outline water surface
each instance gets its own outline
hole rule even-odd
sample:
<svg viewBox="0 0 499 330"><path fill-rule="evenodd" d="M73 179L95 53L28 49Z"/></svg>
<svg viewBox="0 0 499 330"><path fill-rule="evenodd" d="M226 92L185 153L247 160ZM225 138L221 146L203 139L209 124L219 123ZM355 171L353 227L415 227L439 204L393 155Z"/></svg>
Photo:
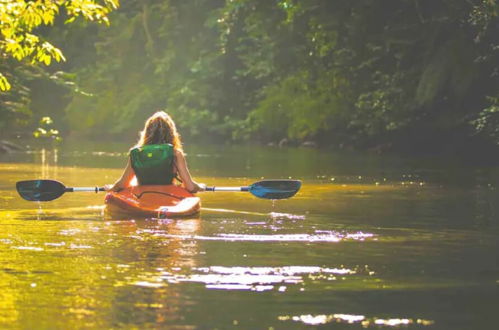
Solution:
<svg viewBox="0 0 499 330"><path fill-rule="evenodd" d="M32 148L30 152L1 156L0 171L0 302L0 327L5 328L94 328L137 327L277 329L316 327L347 329L372 328L481 329L494 328L499 294L499 242L497 169L471 167L434 159L413 159L337 153L307 149L282 149L255 147L193 146L187 148L189 165L196 179L209 185L246 185L263 178L290 178L303 180L303 189L292 199L274 202L258 199L246 193L200 193L204 210L197 216L185 219L107 219L103 213L103 193L69 193L52 202L38 204L19 199L14 187L16 181L37 178L49 178L62 181L68 186L98 186L114 181L120 174L126 159L127 146L120 144L78 144L68 142L57 150Z"/></svg>

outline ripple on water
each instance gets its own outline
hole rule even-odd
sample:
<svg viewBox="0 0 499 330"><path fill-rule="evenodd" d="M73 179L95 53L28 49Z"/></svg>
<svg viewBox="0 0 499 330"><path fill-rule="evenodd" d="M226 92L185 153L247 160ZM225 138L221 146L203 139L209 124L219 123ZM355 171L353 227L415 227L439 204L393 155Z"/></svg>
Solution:
<svg viewBox="0 0 499 330"><path fill-rule="evenodd" d="M328 268L316 266L294 266L272 267L236 267L212 266L210 267L200 267L190 269L189 274L181 273L181 269L174 269L167 271L162 269L159 276L150 276L133 282L132 284L138 286L155 288L163 286L167 282L171 284L175 284L188 282L195 283L203 283L207 289L232 290L249 290L258 292L272 290L277 286L278 291L282 292L286 291L286 285L294 285L303 283L306 277L313 279L335 280L338 275L344 276L357 274L357 271L346 268Z"/></svg>
<svg viewBox="0 0 499 330"><path fill-rule="evenodd" d="M217 234L214 236L190 235L183 235L165 234L162 236L168 238L201 240L222 241L241 241L264 242L339 242L347 240L357 240L361 241L375 237L375 235L371 233L358 232L352 233L328 232L327 233L305 234L276 234L272 235L256 234Z"/></svg>
<svg viewBox="0 0 499 330"><path fill-rule="evenodd" d="M59 247L67 245L65 244L67 243L63 242L56 243L47 242L43 244L46 246L50 246Z"/></svg>
<svg viewBox="0 0 499 330"><path fill-rule="evenodd" d="M71 236L75 235L79 233L81 233L81 229L73 228L69 229L67 229L59 231L59 234L65 236Z"/></svg>
<svg viewBox="0 0 499 330"><path fill-rule="evenodd" d="M70 245L70 249L91 249L94 247L87 245L83 245L73 244L73 243Z"/></svg>
<svg viewBox="0 0 499 330"><path fill-rule="evenodd" d="M272 212L269 214L271 218L276 219L282 219L299 220L304 220L305 218L305 216L304 215L300 215L285 213Z"/></svg>
<svg viewBox="0 0 499 330"><path fill-rule="evenodd" d="M11 246L12 249L22 250L37 251L43 251L44 249L39 247L29 246Z"/></svg>
<svg viewBox="0 0 499 330"><path fill-rule="evenodd" d="M300 322L309 325L321 325L333 322L340 323L345 323L352 324L356 323L361 324L363 328L372 327L397 327L415 324L425 326L433 325L435 322L431 320L406 318L395 318L385 319L374 317L368 318L363 315L342 314L316 315L306 314L308 315L290 316L279 316L277 320L284 321L291 321Z"/></svg>

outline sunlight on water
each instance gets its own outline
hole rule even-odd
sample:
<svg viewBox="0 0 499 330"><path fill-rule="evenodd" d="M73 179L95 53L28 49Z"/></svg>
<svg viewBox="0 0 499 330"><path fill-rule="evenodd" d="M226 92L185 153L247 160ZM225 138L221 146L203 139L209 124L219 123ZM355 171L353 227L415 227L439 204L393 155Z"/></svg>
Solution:
<svg viewBox="0 0 499 330"><path fill-rule="evenodd" d="M290 321L300 322L309 325L321 325L333 322L338 323L345 323L350 324L359 323L363 328L374 327L397 327L415 324L425 326L433 325L435 322L431 320L420 319L398 318L383 319L374 317L368 318L362 315L341 314L319 315L314 315L306 314L308 315L290 316L279 316L277 320L284 321Z"/></svg>
<svg viewBox="0 0 499 330"><path fill-rule="evenodd" d="M285 213L272 212L269 214L272 219L282 219L299 220L305 220L305 216L304 215L300 215Z"/></svg>
<svg viewBox="0 0 499 330"><path fill-rule="evenodd" d="M150 276L146 279L133 282L133 285L156 288L164 286L166 282L171 284L175 284L188 282L203 283L207 289L239 290L264 291L272 290L279 284L278 292L284 292L289 284L295 285L304 283L305 279L317 281L318 280L333 281L337 280L337 276L357 275L357 270L353 270L346 268L327 268L315 266L295 266L273 267L236 267L212 266L210 267L196 267L187 271L177 268L175 272L162 270L159 276Z"/></svg>
<svg viewBox="0 0 499 330"><path fill-rule="evenodd" d="M161 283L156 283L144 281L138 281L134 283L134 285L142 287L157 288L161 288L159 287L165 286Z"/></svg>
<svg viewBox="0 0 499 330"><path fill-rule="evenodd" d="M404 328L437 325L439 329L493 329L499 277L493 260L497 260L497 196L494 181L465 171L475 182L465 188L432 182L412 168L398 168L396 173L360 164L336 173L335 164L302 163L295 169L304 173L302 190L291 199L274 202L243 193L199 193L204 207L198 217L183 219L142 219L130 217L117 220L107 219L103 214L103 193L68 193L51 202L37 204L22 200L15 191L15 181L42 178L59 180L67 186L101 186L114 181L121 173L128 147L110 152L99 151L57 152L46 150L29 154L36 164L0 163L0 286L0 328L192 328L301 329L305 327ZM260 167L260 172L242 172L226 159L223 151L219 158L200 156L198 162L190 162L196 179L209 185L236 186L252 184L277 166ZM109 159L115 159L116 168L107 168ZM299 151L289 153L303 160Z"/></svg>
<svg viewBox="0 0 499 330"><path fill-rule="evenodd" d="M70 244L69 248L72 249L92 249L93 247L89 245L84 245Z"/></svg>
<svg viewBox="0 0 499 330"><path fill-rule="evenodd" d="M47 242L43 244L47 246L61 247L66 245L66 243L65 242L53 243L52 243Z"/></svg>
<svg viewBox="0 0 499 330"><path fill-rule="evenodd" d="M312 243L321 242L331 242L335 243L347 240L356 240L361 241L375 237L375 235L371 233L355 232L357 233L331 233L324 234L287 234L265 235L228 234L218 234L215 236L202 236L198 235L190 236L164 234L163 236L167 238L186 239L216 241L242 241L265 242L308 242Z"/></svg>
<svg viewBox="0 0 499 330"><path fill-rule="evenodd" d="M39 247L27 246L12 246L11 248L13 249L22 250L39 251L43 251L44 249Z"/></svg>
<svg viewBox="0 0 499 330"><path fill-rule="evenodd" d="M268 215L266 213L254 212L249 211L233 210L229 209L213 208L208 208L204 207L202 208L203 212L230 213L242 214L251 215L264 216Z"/></svg>

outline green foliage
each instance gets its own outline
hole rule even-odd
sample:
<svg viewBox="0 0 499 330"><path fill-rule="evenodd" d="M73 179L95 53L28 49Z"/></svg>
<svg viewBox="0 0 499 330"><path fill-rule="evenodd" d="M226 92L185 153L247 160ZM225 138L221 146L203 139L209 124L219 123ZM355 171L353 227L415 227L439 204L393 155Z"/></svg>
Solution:
<svg viewBox="0 0 499 330"><path fill-rule="evenodd" d="M11 86L6 77L1 73L0 74L0 90L1 90L5 91L10 89L11 87Z"/></svg>
<svg viewBox="0 0 499 330"><path fill-rule="evenodd" d="M171 114L185 137L201 139L275 142L285 138L297 142L313 140L319 143L367 148L383 144L423 143L432 139L445 141L444 136L470 137L470 124L484 136L495 139L495 110L486 96L496 95L499 75L498 61L498 5L496 0L465 1L447 0L386 0L381 3L365 0L271 0L267 1L247 0L144 0L125 2L120 11L113 12L113 25L109 27L77 24L55 26L49 34L73 61L59 67L73 74L75 83L70 94L66 94L65 119L70 129L81 134L96 135L134 135L151 113L163 108Z"/></svg>
<svg viewBox="0 0 499 330"><path fill-rule="evenodd" d="M118 0L88 0L84 1L78 0L60 0L56 1L46 0L26 1L20 0L0 1L0 52L3 58L13 58L19 61L28 58L32 64L37 63L43 63L49 66L53 58L58 62L65 59L61 51L49 42L32 32L42 25L48 26L54 24L56 16L60 14L60 10L64 8L68 23L81 16L88 20L109 24L107 16L110 11L117 8L118 4ZM0 77L0 90L6 91L11 87L3 74Z"/></svg>
<svg viewBox="0 0 499 330"><path fill-rule="evenodd" d="M39 122L39 127L38 127L33 131L33 135L35 138L48 139L55 142L59 142L63 140L60 136L59 130L54 127L54 123L51 117L45 116L47 117L42 117Z"/></svg>
<svg viewBox="0 0 499 330"><path fill-rule="evenodd" d="M290 76L274 85L267 87L264 91L264 96L257 106L250 114L255 128L262 131L262 134L268 133L267 138L274 141L286 137L296 140L301 140L313 137L322 130L327 130L333 127L329 120L333 116L342 110L341 103L341 96L335 94L333 89L329 87L332 82L330 77L322 77L324 82L311 81L309 72L303 71Z"/></svg>
<svg viewBox="0 0 499 330"><path fill-rule="evenodd" d="M43 70L39 69L40 65L50 65L54 59L57 62L66 61L62 51L45 39L44 32L46 26L63 25L55 20L59 17L69 23L81 16L86 20L109 24L107 15L118 6L118 0L38 0L34 1L12 0L0 1L0 127L9 127L15 130L29 123L33 113L39 110L49 113L55 111L51 108L47 109L32 108L38 104L32 101L37 93L31 93L31 87L37 81L42 81L47 85L68 84L64 74L51 74ZM57 100L61 97L50 95L44 97ZM51 93L61 92L54 88ZM46 133L38 132L42 135Z"/></svg>
<svg viewBox="0 0 499 330"><path fill-rule="evenodd" d="M489 97L490 105L481 111L478 115L476 119L471 122L475 129L477 134L482 134L492 138L495 144L499 145L499 97Z"/></svg>
<svg viewBox="0 0 499 330"><path fill-rule="evenodd" d="M12 85L12 89L0 93L0 127L4 133L9 130L16 130L25 125L29 122L32 113L30 109L31 100L30 97L30 91L25 83L32 80L39 76L39 72L32 67L20 66L12 60L8 60L4 62L0 62L0 71L5 72L5 75L8 80L7 84Z"/></svg>

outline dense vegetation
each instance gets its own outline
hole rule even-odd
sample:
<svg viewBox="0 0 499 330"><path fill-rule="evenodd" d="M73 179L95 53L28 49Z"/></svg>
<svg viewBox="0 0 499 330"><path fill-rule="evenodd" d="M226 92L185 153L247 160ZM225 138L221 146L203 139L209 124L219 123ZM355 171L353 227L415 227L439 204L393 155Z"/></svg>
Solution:
<svg viewBox="0 0 499 330"><path fill-rule="evenodd" d="M119 10L110 14L111 26L86 25L79 21L66 26L63 19L52 28L39 31L62 49L69 61L49 67L50 74L32 78L22 72L27 71L36 76L31 66L2 60L0 68L11 76L12 91L0 98L1 108L13 103L7 116L0 111L3 126L30 114L34 121L47 114L63 122L63 131L84 135L120 135L137 130L152 111L163 108L174 116L184 136L194 139L277 142L285 138L293 142L314 141L323 145L383 149L398 148L443 149L455 144L472 146L499 143L499 6L496 0L222 0L143 0L124 2Z"/></svg>
<svg viewBox="0 0 499 330"><path fill-rule="evenodd" d="M86 20L109 24L108 15L112 10L118 8L118 0L36 0L32 1L16 0L1 0L0 5L0 92L0 128L4 129L15 124L27 124L31 112L31 101L35 96L30 94L29 82L36 80L42 76L49 77L46 72L37 68L42 64L49 65L54 60L58 62L65 60L63 53L43 36L43 27L51 26L58 19L65 24L71 23L81 17ZM56 74L49 79L59 80Z"/></svg>

